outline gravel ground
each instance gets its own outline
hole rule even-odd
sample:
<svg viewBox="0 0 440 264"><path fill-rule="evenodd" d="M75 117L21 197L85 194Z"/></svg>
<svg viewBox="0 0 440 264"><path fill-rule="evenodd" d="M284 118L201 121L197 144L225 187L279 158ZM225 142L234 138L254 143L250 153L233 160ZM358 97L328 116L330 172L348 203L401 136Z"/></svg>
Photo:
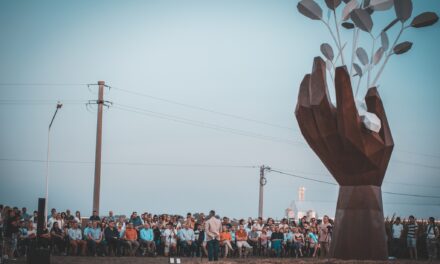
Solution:
<svg viewBox="0 0 440 264"><path fill-rule="evenodd" d="M120 264L124 263L135 264L139 263L148 264L164 264L169 263L169 259L162 257L153 258L139 257L69 257L51 256L51 264L89 263L104 264L102 263ZM388 263L392 264L399 263L428 263L427 261L418 261L418 262L407 260L379 261L353 261L347 260L345 261L333 259L326 259L322 260L309 258L303 259L285 258L287 259L278 259L270 258L272 259L249 258L247 259L228 259L217 262L219 264L248 263L252 264L287 263L329 263L333 264L340 263L354 263L365 264L369 263L373 264L384 263ZM181 263L185 264L208 263L207 259L193 258L181 258ZM26 259L20 259L17 261L6 263L26 263ZM429 263L439 263L439 261Z"/></svg>

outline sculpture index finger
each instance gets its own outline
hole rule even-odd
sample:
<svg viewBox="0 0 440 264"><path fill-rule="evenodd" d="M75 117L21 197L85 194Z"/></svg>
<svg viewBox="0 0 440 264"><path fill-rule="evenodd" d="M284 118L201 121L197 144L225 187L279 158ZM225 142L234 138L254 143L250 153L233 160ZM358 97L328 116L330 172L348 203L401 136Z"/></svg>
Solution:
<svg viewBox="0 0 440 264"><path fill-rule="evenodd" d="M355 103L350 78L347 71L346 66L336 67L335 79L335 83L337 106L337 116L338 130L344 141L345 146L349 143L357 148L363 152L364 147L361 128L360 123L361 123L360 119Z"/></svg>

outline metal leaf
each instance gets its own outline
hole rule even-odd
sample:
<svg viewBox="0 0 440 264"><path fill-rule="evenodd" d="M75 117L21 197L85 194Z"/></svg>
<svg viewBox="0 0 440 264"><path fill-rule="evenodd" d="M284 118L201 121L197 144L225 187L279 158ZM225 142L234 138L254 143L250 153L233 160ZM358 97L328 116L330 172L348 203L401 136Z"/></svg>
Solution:
<svg viewBox="0 0 440 264"><path fill-rule="evenodd" d="M367 53L362 47L360 47L356 49L356 53L357 57L362 64L364 65L368 64L369 61Z"/></svg>
<svg viewBox="0 0 440 264"><path fill-rule="evenodd" d="M351 13L351 18L355 25L361 29L362 30L370 33L373 26L373 22L370 15L366 10L360 9L354 9Z"/></svg>
<svg viewBox="0 0 440 264"><path fill-rule="evenodd" d="M388 30L398 22L399 20L400 19L396 18L388 24L383 30L385 32Z"/></svg>
<svg viewBox="0 0 440 264"><path fill-rule="evenodd" d="M358 4L357 0L351 0L351 1L347 3L343 10L342 15L342 20L345 21L350 17L350 13L355 9L358 8L359 4Z"/></svg>
<svg viewBox="0 0 440 264"><path fill-rule="evenodd" d="M394 4L394 0L371 0L369 6L376 11L384 11L390 9Z"/></svg>
<svg viewBox="0 0 440 264"><path fill-rule="evenodd" d="M373 57L373 64L376 65L379 63L383 56L384 52L384 48L382 47L380 47L376 52Z"/></svg>
<svg viewBox="0 0 440 264"><path fill-rule="evenodd" d="M387 51L389 47L389 39L387 33L384 31L382 31L381 34L381 42L382 48L385 50L383 51Z"/></svg>
<svg viewBox="0 0 440 264"><path fill-rule="evenodd" d="M354 63L353 62L353 67L355 70L358 76L359 75L361 78L363 74L362 68L358 65L359 64Z"/></svg>
<svg viewBox="0 0 440 264"><path fill-rule="evenodd" d="M397 53L397 55L405 53L410 50L413 44L412 42L406 41L401 43L400 43L395 46L393 50L396 55Z"/></svg>
<svg viewBox="0 0 440 264"><path fill-rule="evenodd" d="M334 53L332 47L327 43L323 43L322 45L321 43L320 49L323 54L328 60L333 61L334 55Z"/></svg>
<svg viewBox="0 0 440 264"><path fill-rule="evenodd" d="M370 7L369 7L365 9L369 15L372 15L373 14L375 10Z"/></svg>
<svg viewBox="0 0 440 264"><path fill-rule="evenodd" d="M322 19L322 10L320 6L313 0L303 0L298 3L297 8L300 13L309 18L314 20L318 20Z"/></svg>
<svg viewBox="0 0 440 264"><path fill-rule="evenodd" d="M356 26L352 23L348 22L344 22L340 25L343 25L341 26L347 29L352 29Z"/></svg>
<svg viewBox="0 0 440 264"><path fill-rule="evenodd" d="M435 24L438 20L439 18L436 13L432 12L425 12L417 16L412 20L411 25L412 27L417 28L429 26Z"/></svg>
<svg viewBox="0 0 440 264"><path fill-rule="evenodd" d="M325 2L328 8L334 10L341 4L341 0L325 0Z"/></svg>
<svg viewBox="0 0 440 264"><path fill-rule="evenodd" d="M363 0L362 3L362 8L366 8L370 5L370 1L372 0Z"/></svg>
<svg viewBox="0 0 440 264"><path fill-rule="evenodd" d="M411 17L413 7L412 2L412 0L394 0L394 2L395 12L397 17L401 22L405 22L407 20Z"/></svg>

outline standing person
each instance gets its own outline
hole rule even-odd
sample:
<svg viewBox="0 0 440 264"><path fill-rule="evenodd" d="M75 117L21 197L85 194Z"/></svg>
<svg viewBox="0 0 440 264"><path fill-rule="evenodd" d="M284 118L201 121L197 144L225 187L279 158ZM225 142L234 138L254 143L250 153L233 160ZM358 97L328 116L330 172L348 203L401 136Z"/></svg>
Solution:
<svg viewBox="0 0 440 264"><path fill-rule="evenodd" d="M0 204L0 241L4 240L3 239L3 224L4 226L3 221L4 223L3 218L3 212L4 208L2 204Z"/></svg>
<svg viewBox="0 0 440 264"><path fill-rule="evenodd" d="M418 230L418 226L413 215L409 215L409 222L407 226L408 230L407 235L407 246L409 250L410 258L413 259L417 260L418 259L417 252L417 244Z"/></svg>
<svg viewBox="0 0 440 264"><path fill-rule="evenodd" d="M4 244L3 251L2 251L4 255L3 258L6 259L15 260L14 255L14 253L16 249L17 243L17 239L19 232L19 220L14 210L9 209L7 212L4 227L5 228L4 235Z"/></svg>
<svg viewBox="0 0 440 264"><path fill-rule="evenodd" d="M426 241L429 261L434 261L437 257L437 244L439 236L439 230L435 223L435 221L434 217L430 217L426 231L427 239Z"/></svg>
<svg viewBox="0 0 440 264"><path fill-rule="evenodd" d="M208 247L208 257L209 261L218 261L219 245L220 235L221 229L222 231L221 221L215 217L215 211L211 210L209 214L209 220L206 221L205 226L205 234Z"/></svg>
<svg viewBox="0 0 440 264"><path fill-rule="evenodd" d="M394 223L391 228L392 233L391 250L391 255L394 257L400 257L401 239L403 232L403 224L402 226L400 217L397 217Z"/></svg>
<svg viewBox="0 0 440 264"><path fill-rule="evenodd" d="M327 257L329 256L329 252L331 239L331 234L332 226L329 221L329 219L327 215L323 216L323 221L321 225L319 225L319 241L321 252L320 258L321 257Z"/></svg>

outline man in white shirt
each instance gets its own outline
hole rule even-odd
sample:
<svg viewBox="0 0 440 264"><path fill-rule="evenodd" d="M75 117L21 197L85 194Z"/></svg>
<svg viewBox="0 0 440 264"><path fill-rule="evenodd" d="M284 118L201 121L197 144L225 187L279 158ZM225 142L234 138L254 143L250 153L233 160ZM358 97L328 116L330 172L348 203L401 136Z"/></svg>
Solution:
<svg viewBox="0 0 440 264"><path fill-rule="evenodd" d="M218 261L219 245L220 237L220 233L222 229L221 221L215 217L215 211L211 210L209 215L210 219L206 221L205 226L205 237L207 242L208 250L208 257L209 261Z"/></svg>
<svg viewBox="0 0 440 264"><path fill-rule="evenodd" d="M172 251L176 252L176 232L172 224L168 223L167 226L168 227L164 230L163 235L165 242L165 246L164 255L167 256L168 256L171 251Z"/></svg>
<svg viewBox="0 0 440 264"><path fill-rule="evenodd" d="M403 228L400 217L397 217L394 224L392 226L392 233L391 254L389 255L396 257L396 258L400 256L401 240Z"/></svg>

